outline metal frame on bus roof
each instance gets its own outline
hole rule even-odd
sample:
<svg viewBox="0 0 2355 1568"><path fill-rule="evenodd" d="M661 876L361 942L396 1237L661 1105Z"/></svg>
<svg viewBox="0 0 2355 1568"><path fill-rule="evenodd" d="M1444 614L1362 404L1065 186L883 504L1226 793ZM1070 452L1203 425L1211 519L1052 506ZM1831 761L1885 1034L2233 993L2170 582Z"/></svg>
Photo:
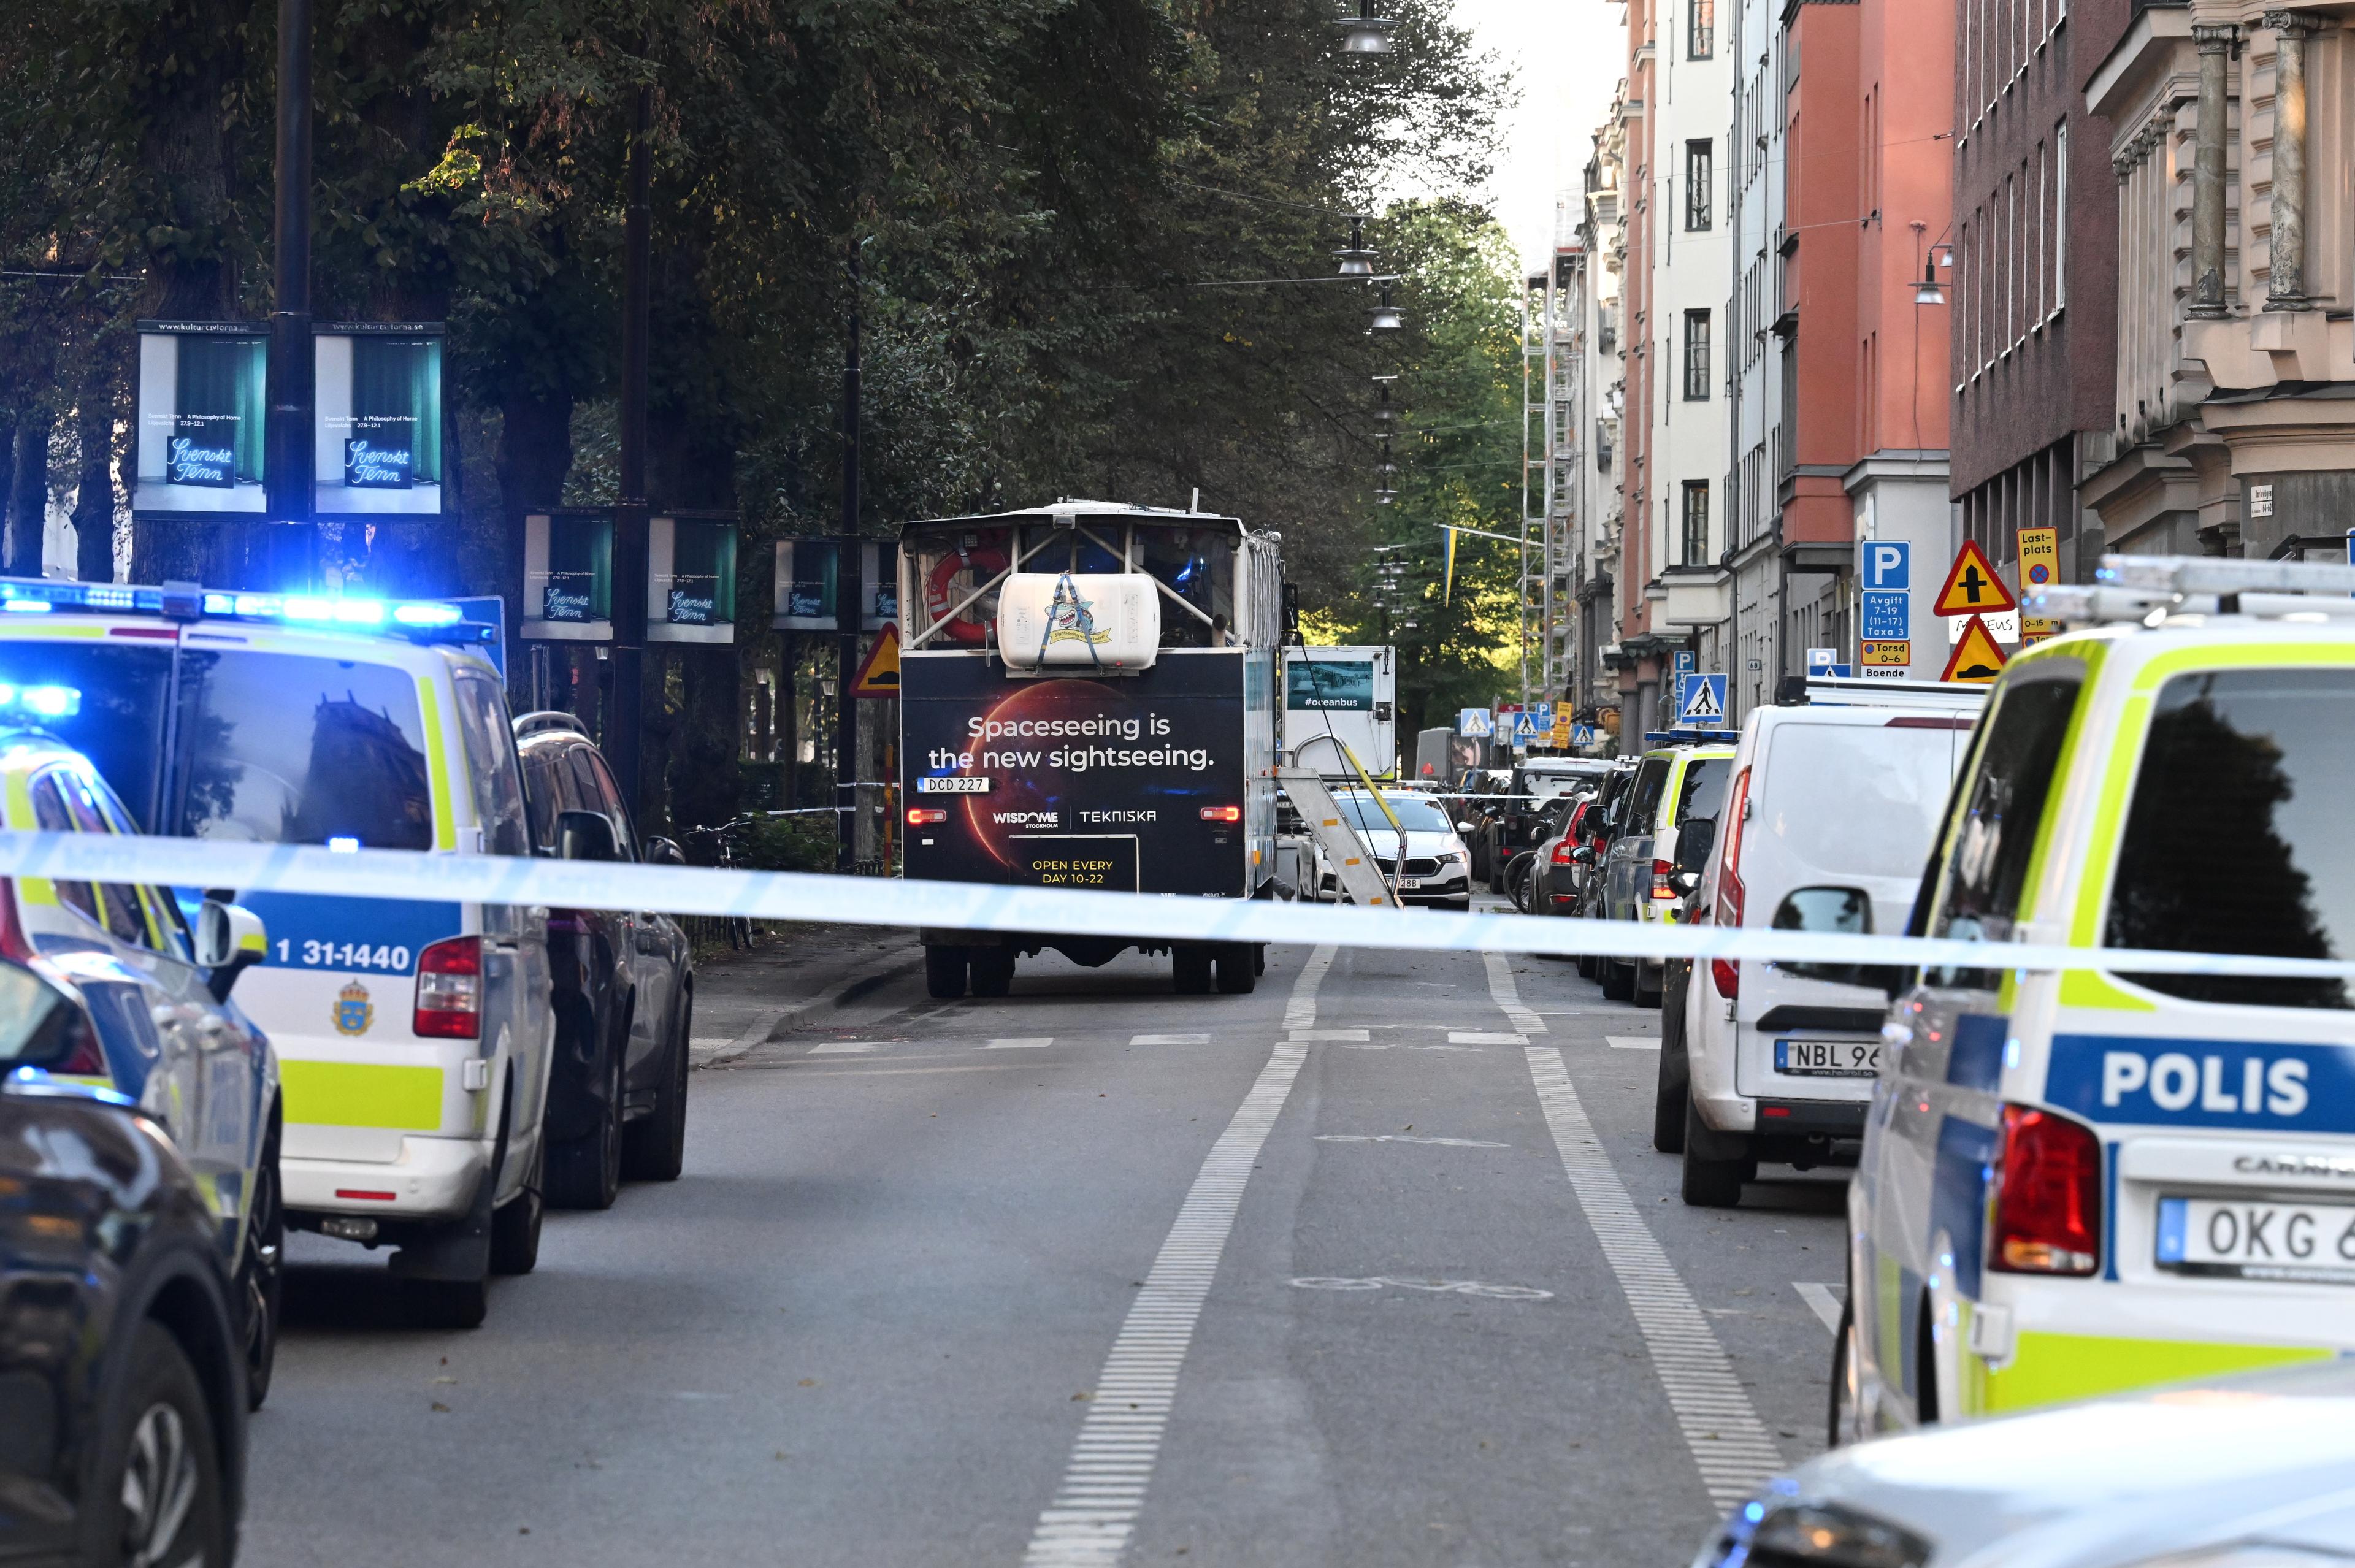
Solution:
<svg viewBox="0 0 2355 1568"><path fill-rule="evenodd" d="M193 582L168 582L155 586L0 578L0 614L148 614L180 623L218 620L297 629L393 635L416 644L474 645L494 642L498 633L493 625L464 620L462 608L446 601L381 599L345 595L252 593L206 589Z"/></svg>
<svg viewBox="0 0 2355 1568"><path fill-rule="evenodd" d="M1229 515L1079 498L1060 498L1050 504L995 514L956 516L911 521L902 525L901 534L919 528L966 525L1007 525L1026 521L1043 521L1070 527L1081 517L1200 523L1231 524L1240 533L1248 532L1240 519Z"/></svg>

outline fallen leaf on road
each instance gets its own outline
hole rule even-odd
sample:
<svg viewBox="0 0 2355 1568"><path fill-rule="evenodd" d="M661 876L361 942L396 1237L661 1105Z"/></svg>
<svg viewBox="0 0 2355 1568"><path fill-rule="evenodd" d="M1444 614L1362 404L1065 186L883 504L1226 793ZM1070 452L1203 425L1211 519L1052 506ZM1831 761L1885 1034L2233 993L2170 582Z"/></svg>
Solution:
<svg viewBox="0 0 2355 1568"><path fill-rule="evenodd" d="M431 1403L431 1410L435 1413L451 1413L452 1407L437 1401Z"/></svg>

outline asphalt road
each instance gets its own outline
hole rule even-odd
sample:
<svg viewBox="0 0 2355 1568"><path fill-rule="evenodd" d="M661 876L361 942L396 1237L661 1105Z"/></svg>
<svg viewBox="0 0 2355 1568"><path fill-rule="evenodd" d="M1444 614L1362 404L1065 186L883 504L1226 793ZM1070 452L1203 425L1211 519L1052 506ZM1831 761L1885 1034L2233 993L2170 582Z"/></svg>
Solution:
<svg viewBox="0 0 2355 1568"><path fill-rule="evenodd" d="M1606 1002L1564 962L1454 955L1274 949L1254 996L1174 997L1165 965L1131 956L1092 972L1051 957L1027 964L1007 999L930 1002L905 937L835 932L702 972L686 1176L675 1184L631 1186L606 1214L550 1214L537 1273L495 1285L489 1324L468 1334L422 1329L376 1258L338 1243L298 1238L276 1392L253 1424L247 1564L1683 1564L1740 1485L1818 1448L1840 1263L1839 1179L1826 1174L1753 1183L1738 1212L1689 1211L1676 1199L1676 1162L1647 1147L1658 1014Z"/></svg>

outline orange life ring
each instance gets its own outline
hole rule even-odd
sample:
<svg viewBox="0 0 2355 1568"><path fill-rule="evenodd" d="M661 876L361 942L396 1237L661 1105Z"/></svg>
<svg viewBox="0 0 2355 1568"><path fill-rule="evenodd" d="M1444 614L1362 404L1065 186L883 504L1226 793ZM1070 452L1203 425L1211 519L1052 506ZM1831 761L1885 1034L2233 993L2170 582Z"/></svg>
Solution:
<svg viewBox="0 0 2355 1568"><path fill-rule="evenodd" d="M944 557L932 572L925 586L925 603L928 618L936 623L948 613L954 603L950 585L960 573L970 569L986 578L1005 570L1008 560L1003 549L995 544L985 542L969 550L961 549ZM950 641L978 645L986 639L983 622L966 615L949 622L941 633Z"/></svg>

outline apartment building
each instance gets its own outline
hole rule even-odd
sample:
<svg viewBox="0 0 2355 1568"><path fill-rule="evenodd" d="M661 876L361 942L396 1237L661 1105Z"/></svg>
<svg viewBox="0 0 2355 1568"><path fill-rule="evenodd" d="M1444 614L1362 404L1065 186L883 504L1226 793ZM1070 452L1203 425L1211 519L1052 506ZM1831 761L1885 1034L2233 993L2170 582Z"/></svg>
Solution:
<svg viewBox="0 0 2355 1568"><path fill-rule="evenodd" d="M1785 375L1796 362L1781 325L1785 315L1782 242L1785 233L1785 61L1781 0L1729 0L1728 31L1734 42L1728 189L1728 223L1733 285L1728 306L1729 393L1726 500L1730 591L1728 719L1734 725L1753 707L1771 701L1782 666L1784 584L1779 489L1784 475Z"/></svg>

